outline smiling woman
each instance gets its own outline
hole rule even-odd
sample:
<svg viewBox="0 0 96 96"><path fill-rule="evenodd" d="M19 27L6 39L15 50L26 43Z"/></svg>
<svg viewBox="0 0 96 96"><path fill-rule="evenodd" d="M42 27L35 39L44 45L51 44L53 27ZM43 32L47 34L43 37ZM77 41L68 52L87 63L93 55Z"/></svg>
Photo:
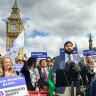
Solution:
<svg viewBox="0 0 96 96"><path fill-rule="evenodd" d="M2 77L13 76L14 74L14 76L18 74L19 73L15 73L17 72L13 69L12 59L11 61L10 57L2 57L0 64L2 68L1 75Z"/></svg>

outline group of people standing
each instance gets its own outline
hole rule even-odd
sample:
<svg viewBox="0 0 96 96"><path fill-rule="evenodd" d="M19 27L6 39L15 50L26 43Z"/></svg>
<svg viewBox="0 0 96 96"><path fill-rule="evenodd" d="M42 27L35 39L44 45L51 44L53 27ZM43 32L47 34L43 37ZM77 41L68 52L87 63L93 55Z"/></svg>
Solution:
<svg viewBox="0 0 96 96"><path fill-rule="evenodd" d="M55 96L53 93L54 89L55 91L55 86L52 80L52 76L51 75L55 60L55 58L51 59L51 57L47 57L46 59L37 60L39 59L35 57L31 57L26 61L24 61L24 65L22 69L21 68L21 73L24 74L27 87L27 90L30 91L35 91L35 93L38 93L40 91L46 91L48 92L48 96Z"/></svg>
<svg viewBox="0 0 96 96"><path fill-rule="evenodd" d="M14 67L12 61L10 57L5 56L1 58L0 61L0 77L14 76L23 74L25 77L26 84L28 92L29 91L35 91L35 93L38 93L40 90L47 91L49 95L49 85L51 78L50 76L49 78L49 69L50 71L53 66L55 58L51 59L51 57L47 57L46 59L37 60L39 59L35 57L32 57L28 58L28 61L26 58L22 58L23 64L24 64L22 68L20 73L14 69ZM50 74L51 76L51 73Z"/></svg>
<svg viewBox="0 0 96 96"><path fill-rule="evenodd" d="M56 72L59 70L64 70L65 68L66 62L71 62L69 63L74 62L74 57L72 53L73 53L73 43L71 41L67 41L64 45L65 54L61 55L56 57L55 60L54 66L52 72L52 79L55 85L56 83ZM82 72L81 66L80 68L81 65L80 64L80 62L84 62L82 63L81 63L83 66L82 65L83 68L86 67L85 70L87 69L87 71L94 72L92 73L96 74L96 64L92 58L92 57L89 53L86 57L86 59L85 61L83 57L83 61L81 58L81 61L77 62L79 63L76 62L78 66L77 69L77 71L79 67ZM75 86L74 90L75 89L73 95L71 91L74 89L70 89L72 88L68 86L69 87L65 87L61 86L63 87L59 86L61 87L56 87L56 91L59 95L60 96L80 96L80 89L78 93ZM85 96L86 93L86 96L90 96L90 92L93 92L91 88L90 90L91 83L87 86L88 88L88 90L85 90L86 92L85 91L83 96ZM96 88L94 88L95 84L93 87L94 89L94 93L96 90ZM91 94L91 96L95 96L96 94L94 95ZM94 79L95 76L96 75L92 76ZM66 78L66 74L64 74L65 76ZM74 66L73 69L71 70L74 70ZM91 79L91 78L92 77L88 78Z"/></svg>
<svg viewBox="0 0 96 96"><path fill-rule="evenodd" d="M47 95L52 96L71 96L70 89L69 87L55 87L56 81L56 72L57 70L61 70L65 68L65 66L66 62L71 61L74 59L73 56L73 43L71 41L67 41L64 45L65 54L58 56L52 59L49 57L48 57L45 59L37 60L39 59L35 57L31 57L27 59L26 58L22 58L22 60L17 61L20 62L22 61L24 65L23 66L20 73L15 70L14 69L12 61L9 57L3 56L5 57L0 58L0 77L5 77L14 75L18 75L22 74L26 77L25 78L27 89L29 91L35 91L35 93L37 93L41 90L46 91L48 91L49 94ZM85 62L83 58L82 57L81 61L88 66L91 71L96 72L96 65L94 61L93 60L91 55L89 55L86 57L86 61Z"/></svg>

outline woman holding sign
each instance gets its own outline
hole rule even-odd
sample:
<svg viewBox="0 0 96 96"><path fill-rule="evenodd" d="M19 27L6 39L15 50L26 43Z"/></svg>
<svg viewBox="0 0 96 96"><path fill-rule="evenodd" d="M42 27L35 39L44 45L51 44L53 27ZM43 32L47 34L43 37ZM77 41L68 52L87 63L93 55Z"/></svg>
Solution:
<svg viewBox="0 0 96 96"><path fill-rule="evenodd" d="M17 74L18 73L14 70L12 61L10 57L5 56L3 57L2 58L0 64L1 62L0 66L1 65L3 70L2 73L2 77L12 76L16 76Z"/></svg>

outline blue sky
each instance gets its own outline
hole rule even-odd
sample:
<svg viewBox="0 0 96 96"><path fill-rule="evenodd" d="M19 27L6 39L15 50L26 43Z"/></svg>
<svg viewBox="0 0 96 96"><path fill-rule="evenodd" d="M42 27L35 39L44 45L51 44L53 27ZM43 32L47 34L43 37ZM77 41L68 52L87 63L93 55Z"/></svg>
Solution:
<svg viewBox="0 0 96 96"><path fill-rule="evenodd" d="M40 36L44 37L48 36L48 33L42 32L36 31L38 30L33 30L33 32L31 36L29 37L35 38L36 36Z"/></svg>

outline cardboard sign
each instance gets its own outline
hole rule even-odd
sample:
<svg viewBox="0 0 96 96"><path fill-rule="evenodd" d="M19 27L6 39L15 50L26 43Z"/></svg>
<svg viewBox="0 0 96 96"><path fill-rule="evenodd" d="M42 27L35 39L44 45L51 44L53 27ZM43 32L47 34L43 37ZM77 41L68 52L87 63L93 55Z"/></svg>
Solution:
<svg viewBox="0 0 96 96"><path fill-rule="evenodd" d="M39 58L46 58L47 56L47 52L31 52L31 56Z"/></svg>
<svg viewBox="0 0 96 96"><path fill-rule="evenodd" d="M83 55L86 61L86 56L89 55L91 55L94 61L96 61L96 49L92 49L88 50L83 50Z"/></svg>
<svg viewBox="0 0 96 96"><path fill-rule="evenodd" d="M27 95L27 90L24 76L23 75L20 75L16 76L2 77L0 79L0 96L22 96Z"/></svg>
<svg viewBox="0 0 96 96"><path fill-rule="evenodd" d="M24 64L13 64L15 70L19 72L20 72Z"/></svg>
<svg viewBox="0 0 96 96"><path fill-rule="evenodd" d="M88 50L83 50L83 55L86 56L90 54L91 55L96 55L96 49L92 49Z"/></svg>

